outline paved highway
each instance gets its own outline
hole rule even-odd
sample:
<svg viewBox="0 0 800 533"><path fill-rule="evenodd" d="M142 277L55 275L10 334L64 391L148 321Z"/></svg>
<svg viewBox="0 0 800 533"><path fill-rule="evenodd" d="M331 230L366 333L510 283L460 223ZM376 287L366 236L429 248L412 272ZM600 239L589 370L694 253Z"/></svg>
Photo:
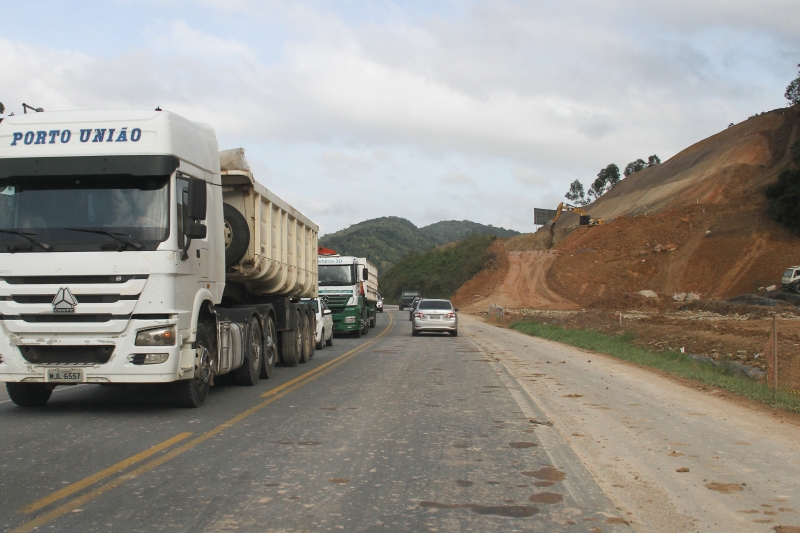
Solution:
<svg viewBox="0 0 800 533"><path fill-rule="evenodd" d="M362 339L335 338L334 346L318 352L309 364L279 369L276 379L261 381L256 387L215 386L205 407L194 410L174 408L156 387L134 390L90 385L59 388L45 408L18 408L0 396L2 470L0 474L0 527L4 531L335 531L630 531L629 527L568 446L551 426L530 423L547 421L529 398L510 384L507 372L467 336L411 336L407 313L390 310L378 317L378 326Z"/></svg>

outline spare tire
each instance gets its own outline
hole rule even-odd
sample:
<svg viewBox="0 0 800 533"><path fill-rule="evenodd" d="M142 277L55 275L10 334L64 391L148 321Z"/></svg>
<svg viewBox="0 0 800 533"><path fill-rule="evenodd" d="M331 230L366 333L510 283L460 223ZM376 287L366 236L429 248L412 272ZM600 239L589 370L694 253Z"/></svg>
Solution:
<svg viewBox="0 0 800 533"><path fill-rule="evenodd" d="M244 256L248 249L250 242L250 232L248 223L244 216L235 208L229 204L223 203L224 226L225 264L227 269L237 264Z"/></svg>

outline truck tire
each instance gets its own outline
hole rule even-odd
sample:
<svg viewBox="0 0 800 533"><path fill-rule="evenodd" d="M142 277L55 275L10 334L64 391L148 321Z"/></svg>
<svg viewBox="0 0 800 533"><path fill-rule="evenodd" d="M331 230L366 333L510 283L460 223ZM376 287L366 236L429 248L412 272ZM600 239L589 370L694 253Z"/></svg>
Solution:
<svg viewBox="0 0 800 533"><path fill-rule="evenodd" d="M369 318L369 327L371 328L375 328L376 326L376 316Z"/></svg>
<svg viewBox="0 0 800 533"><path fill-rule="evenodd" d="M283 364L287 366L297 366L302 353L302 343L303 339L302 330L302 319L299 311L295 311L295 323L296 327L292 330L282 332L281 337L281 354Z"/></svg>
<svg viewBox="0 0 800 533"><path fill-rule="evenodd" d="M363 329L363 335L368 335L369 333L369 319L368 314L365 313L362 317Z"/></svg>
<svg viewBox="0 0 800 533"><path fill-rule="evenodd" d="M238 210L229 204L223 202L224 227L225 235L224 239L225 247L225 264L226 268L236 265L244 256L249 246L250 240L250 230L246 219Z"/></svg>
<svg viewBox="0 0 800 533"><path fill-rule="evenodd" d="M362 328L358 327L360 328L352 332L352 335L356 338L361 338L362 336Z"/></svg>
<svg viewBox="0 0 800 533"><path fill-rule="evenodd" d="M797 294L800 294L800 282L798 282L791 286L792 291Z"/></svg>
<svg viewBox="0 0 800 533"><path fill-rule="evenodd" d="M244 360L242 366L233 371L232 378L235 385L244 386L252 386L256 385L259 379L262 360L263 339L260 325L257 317L251 317L248 326L247 336L243 344L244 356Z"/></svg>
<svg viewBox="0 0 800 533"><path fill-rule="evenodd" d="M278 359L278 338L276 326L272 317L268 315L266 325L266 331L263 339L264 343L262 353L262 362L260 370L260 379L268 379L274 377L275 366Z"/></svg>
<svg viewBox="0 0 800 533"><path fill-rule="evenodd" d="M176 402L179 406L189 408L197 408L203 405L208 396L212 369L211 344L206 326L202 323L198 323L196 336L195 375L189 379L172 382L173 391Z"/></svg>
<svg viewBox="0 0 800 533"><path fill-rule="evenodd" d="M12 402L18 406L25 407L36 407L45 405L51 396L53 389L44 384L36 383L25 383L7 382L6 385L7 392Z"/></svg>
<svg viewBox="0 0 800 533"><path fill-rule="evenodd" d="M302 347L300 361L301 365L306 363L314 356L314 341L311 329L311 322L307 314L302 314Z"/></svg>

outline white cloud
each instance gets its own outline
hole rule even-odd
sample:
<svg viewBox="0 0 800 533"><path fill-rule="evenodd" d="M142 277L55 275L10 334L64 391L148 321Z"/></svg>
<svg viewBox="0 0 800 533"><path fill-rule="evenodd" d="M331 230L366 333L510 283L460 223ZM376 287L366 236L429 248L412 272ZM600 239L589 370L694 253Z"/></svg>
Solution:
<svg viewBox="0 0 800 533"><path fill-rule="evenodd" d="M467 174L456 172L450 172L443 176L440 182L444 184L459 185L475 185L475 180Z"/></svg>
<svg viewBox="0 0 800 533"><path fill-rule="evenodd" d="M531 168L524 167L515 169L513 173L514 179L517 182L525 185L543 187L548 187L548 180Z"/></svg>

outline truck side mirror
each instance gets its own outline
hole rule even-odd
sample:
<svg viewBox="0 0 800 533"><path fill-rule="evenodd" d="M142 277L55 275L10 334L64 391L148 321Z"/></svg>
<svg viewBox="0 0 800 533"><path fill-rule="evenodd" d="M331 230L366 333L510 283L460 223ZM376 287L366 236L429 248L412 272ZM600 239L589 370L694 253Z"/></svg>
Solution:
<svg viewBox="0 0 800 533"><path fill-rule="evenodd" d="M194 220L205 220L207 211L207 191L206 182L199 178L191 177L189 182L188 195L188 209L187 218Z"/></svg>
<svg viewBox="0 0 800 533"><path fill-rule="evenodd" d="M368 268L364 268L362 274L363 274L363 278L364 280L368 280L369 276Z"/></svg>
<svg viewBox="0 0 800 533"><path fill-rule="evenodd" d="M207 234L207 226L204 224L196 222L190 222L185 227L185 236L191 239L202 239L206 238Z"/></svg>

